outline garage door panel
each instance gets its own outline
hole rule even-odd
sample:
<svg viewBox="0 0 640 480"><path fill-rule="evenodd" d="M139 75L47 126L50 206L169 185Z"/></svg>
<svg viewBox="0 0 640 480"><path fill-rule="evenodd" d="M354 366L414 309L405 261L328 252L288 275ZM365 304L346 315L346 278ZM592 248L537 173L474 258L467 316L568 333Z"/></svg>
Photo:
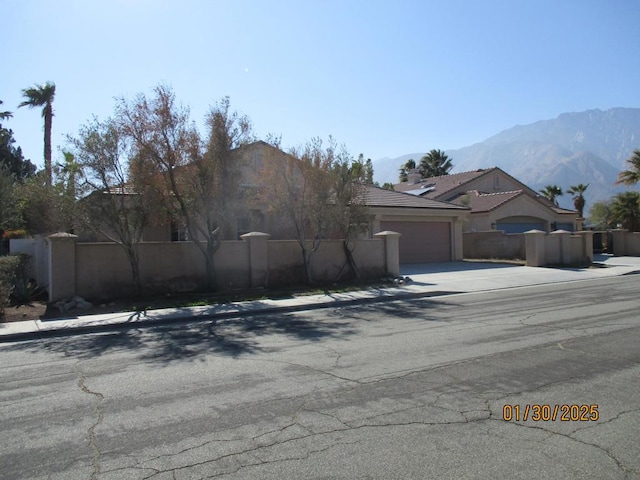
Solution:
<svg viewBox="0 0 640 480"><path fill-rule="evenodd" d="M397 232L401 234L399 241L399 249L400 263L413 263L442 262L451 261L451 238L450 223L446 222L417 222L383 221L381 224L381 230L388 230Z"/></svg>
<svg viewBox="0 0 640 480"><path fill-rule="evenodd" d="M498 222L496 228L497 230L501 230L508 234L515 233L523 233L534 229L544 231L545 228L543 223L537 223L531 222L527 223L519 222L521 223L509 222Z"/></svg>

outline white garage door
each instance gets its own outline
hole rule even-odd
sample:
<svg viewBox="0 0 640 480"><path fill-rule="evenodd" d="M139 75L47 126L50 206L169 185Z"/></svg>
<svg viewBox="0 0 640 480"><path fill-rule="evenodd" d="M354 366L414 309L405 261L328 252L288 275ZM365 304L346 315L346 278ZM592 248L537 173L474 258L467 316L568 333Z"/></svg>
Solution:
<svg viewBox="0 0 640 480"><path fill-rule="evenodd" d="M400 263L416 263L439 262L451 261L451 228L449 222L412 222L390 221L381 221L381 231L389 230L397 232L401 234L399 241L399 249Z"/></svg>

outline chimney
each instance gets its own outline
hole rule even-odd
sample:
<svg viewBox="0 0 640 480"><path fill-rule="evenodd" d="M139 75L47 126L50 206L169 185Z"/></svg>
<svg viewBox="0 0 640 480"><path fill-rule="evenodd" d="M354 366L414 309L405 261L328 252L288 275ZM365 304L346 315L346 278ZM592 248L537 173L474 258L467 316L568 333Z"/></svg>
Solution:
<svg viewBox="0 0 640 480"><path fill-rule="evenodd" d="M407 178L407 183L410 184L416 184L420 183L421 177L420 172L416 169L412 169L408 171Z"/></svg>

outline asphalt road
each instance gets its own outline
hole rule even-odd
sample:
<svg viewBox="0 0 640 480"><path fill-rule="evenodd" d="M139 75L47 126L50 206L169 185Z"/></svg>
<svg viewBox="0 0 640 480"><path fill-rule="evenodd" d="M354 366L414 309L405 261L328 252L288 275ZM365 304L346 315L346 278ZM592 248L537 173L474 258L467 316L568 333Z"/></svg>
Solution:
<svg viewBox="0 0 640 480"><path fill-rule="evenodd" d="M600 280L402 301L148 329L48 339L0 346L0 479L199 479L326 478L381 479L464 478L607 479L640 479L640 274Z"/></svg>

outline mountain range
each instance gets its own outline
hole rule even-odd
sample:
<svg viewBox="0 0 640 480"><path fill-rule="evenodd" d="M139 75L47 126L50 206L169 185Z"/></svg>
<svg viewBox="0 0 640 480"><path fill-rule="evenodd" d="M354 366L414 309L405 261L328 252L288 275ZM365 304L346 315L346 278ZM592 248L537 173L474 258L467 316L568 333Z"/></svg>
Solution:
<svg viewBox="0 0 640 480"><path fill-rule="evenodd" d="M561 114L555 119L539 121L531 124L514 126L483 141L467 147L446 151L454 166L452 173L467 171L497 166L535 190L539 190L550 184L558 185L564 190L579 183L590 184L585 196L588 207L596 201L606 200L629 187L613 185L619 172L626 168L625 161L631 156L634 149L640 148L640 108L613 108L604 111L596 109L583 112ZM418 163L425 152L404 155L394 158L385 158L373 161L375 180L381 183L387 182L398 183L398 169L411 157ZM573 208L570 196L566 194L558 199L561 206Z"/></svg>

